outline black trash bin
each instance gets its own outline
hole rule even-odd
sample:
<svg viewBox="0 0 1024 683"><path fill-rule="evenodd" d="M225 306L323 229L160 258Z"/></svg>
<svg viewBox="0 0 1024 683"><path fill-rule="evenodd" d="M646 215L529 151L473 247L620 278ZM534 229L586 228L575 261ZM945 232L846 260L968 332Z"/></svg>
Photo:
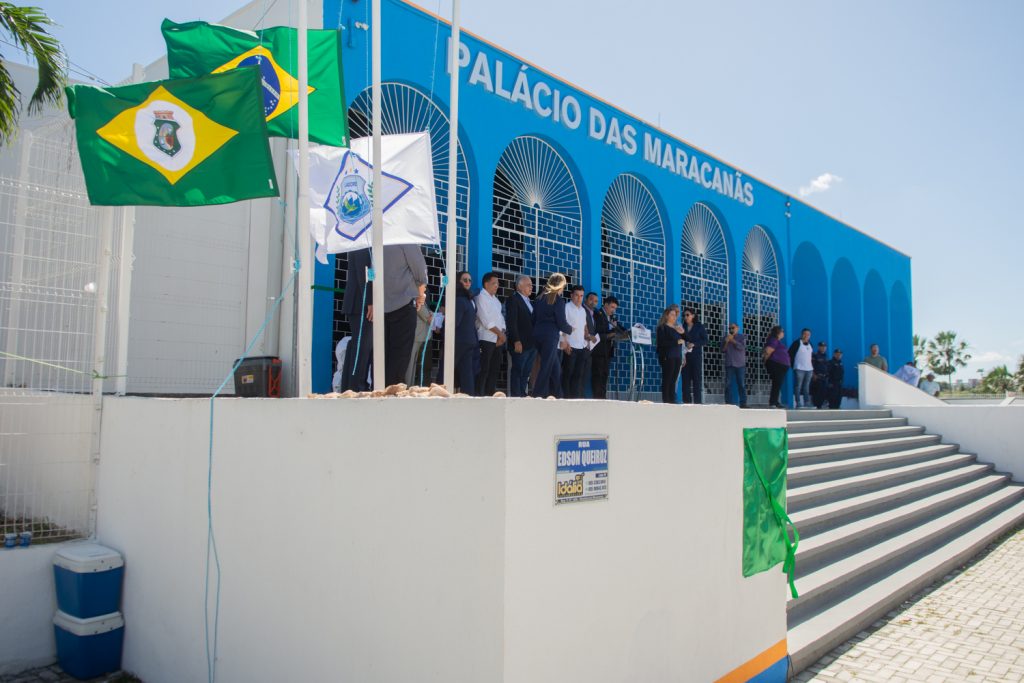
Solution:
<svg viewBox="0 0 1024 683"><path fill-rule="evenodd" d="M280 397L281 359L274 356L245 357L238 366L234 373L235 395L241 397Z"/></svg>

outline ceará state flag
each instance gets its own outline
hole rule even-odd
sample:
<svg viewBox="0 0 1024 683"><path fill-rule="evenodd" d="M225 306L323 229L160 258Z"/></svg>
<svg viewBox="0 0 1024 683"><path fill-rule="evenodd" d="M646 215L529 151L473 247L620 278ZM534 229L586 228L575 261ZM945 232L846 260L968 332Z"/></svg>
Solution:
<svg viewBox="0 0 1024 683"><path fill-rule="evenodd" d="M404 244L440 244L429 133L416 133L382 136L382 187L378 193L373 186L372 138L355 138L348 149L314 145L310 146L310 230L317 244L317 259L326 264L326 254L352 251L372 247L372 210L374 198L379 197L383 207L383 240L385 245Z"/></svg>

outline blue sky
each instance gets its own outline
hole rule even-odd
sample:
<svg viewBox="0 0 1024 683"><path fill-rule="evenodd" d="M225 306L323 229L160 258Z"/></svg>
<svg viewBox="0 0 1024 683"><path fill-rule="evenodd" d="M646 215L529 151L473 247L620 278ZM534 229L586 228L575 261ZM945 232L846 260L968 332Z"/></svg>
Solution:
<svg viewBox="0 0 1024 683"><path fill-rule="evenodd" d="M1015 161L1024 154L1024 5L1019 0L864 2L789 1L781 3L729 0L702 3L655 0L627 4L602 0L462 0L463 26L787 191L814 190L804 199L913 257L914 331L927 336L951 328L970 342L975 358L960 378L1005 362L1013 367L1024 350L1024 282L1019 265L1024 247L1019 205L1024 178ZM160 19L217 21L244 4L239 0L179 0L174 3L141 3L136 0L35 0L62 26L55 30L76 66L112 83L128 75L132 62L149 63L161 55ZM448 16L450 0L421 0L425 8ZM20 60L9 46L2 46L6 57ZM117 22L116 39L109 34L111 19Z"/></svg>

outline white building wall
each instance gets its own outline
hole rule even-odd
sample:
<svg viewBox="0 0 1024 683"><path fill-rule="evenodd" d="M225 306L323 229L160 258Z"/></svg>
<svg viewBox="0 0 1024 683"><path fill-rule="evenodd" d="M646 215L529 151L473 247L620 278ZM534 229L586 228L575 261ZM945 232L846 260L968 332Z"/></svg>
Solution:
<svg viewBox="0 0 1024 683"><path fill-rule="evenodd" d="M785 577L778 571L742 578L742 426L783 426L780 412L599 402L479 399L358 401L221 399L216 402L213 467L213 515L222 572L218 680L479 681L527 683L568 679L600 681L715 680L785 639ZM203 628L208 400L106 399L100 484L99 540L126 555L124 667L150 683L206 680ZM609 500L554 507L554 437L598 433L611 438L611 484Z"/></svg>

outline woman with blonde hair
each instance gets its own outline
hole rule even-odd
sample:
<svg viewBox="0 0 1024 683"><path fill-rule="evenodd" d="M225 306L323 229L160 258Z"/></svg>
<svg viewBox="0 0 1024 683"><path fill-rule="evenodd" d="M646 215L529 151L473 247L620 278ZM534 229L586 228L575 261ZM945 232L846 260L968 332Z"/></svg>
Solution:
<svg viewBox="0 0 1024 683"><path fill-rule="evenodd" d="M562 295L567 285L566 277L560 273L553 273L549 277L545 286L533 303L534 326L533 331L539 359L539 368L534 385L533 396L540 397L558 394L560 390L559 339L560 333L571 334L572 328L567 321L565 313L565 300Z"/></svg>
<svg viewBox="0 0 1024 683"><path fill-rule="evenodd" d="M679 377L682 364L682 349L685 342L683 335L684 330L678 321L679 311L679 306L674 303L665 308L656 328L656 349L658 358L662 371L662 403L676 404L676 385Z"/></svg>

